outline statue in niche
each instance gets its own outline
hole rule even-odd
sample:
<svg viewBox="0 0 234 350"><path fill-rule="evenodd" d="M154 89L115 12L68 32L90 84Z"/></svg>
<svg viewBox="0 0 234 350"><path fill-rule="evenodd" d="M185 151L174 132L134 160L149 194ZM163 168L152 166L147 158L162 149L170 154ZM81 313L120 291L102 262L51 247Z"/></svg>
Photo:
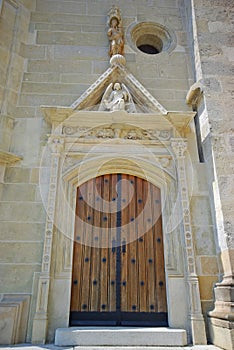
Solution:
<svg viewBox="0 0 234 350"><path fill-rule="evenodd" d="M113 6L109 14L109 27L110 27L107 33L110 43L109 53L110 57L117 54L123 55L124 51L124 37L122 27L122 22L119 8L115 6Z"/></svg>
<svg viewBox="0 0 234 350"><path fill-rule="evenodd" d="M114 83L111 83L107 88L104 94L100 105L99 110L108 111L122 111L124 110L130 113L135 113L136 111L135 105L131 96L127 88L124 84L121 84L118 82Z"/></svg>

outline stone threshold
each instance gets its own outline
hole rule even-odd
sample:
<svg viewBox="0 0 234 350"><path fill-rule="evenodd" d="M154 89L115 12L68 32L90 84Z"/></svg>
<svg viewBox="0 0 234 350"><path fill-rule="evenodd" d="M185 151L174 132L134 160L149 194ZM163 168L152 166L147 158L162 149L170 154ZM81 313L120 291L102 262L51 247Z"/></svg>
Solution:
<svg viewBox="0 0 234 350"><path fill-rule="evenodd" d="M76 349L82 349L79 347L113 346L111 347L121 346L119 347L128 346L135 346L139 347L146 346L168 346L170 347L175 346L179 346L179 347L187 345L187 335L185 330L181 329L173 329L165 327L93 327L72 327L68 328L60 328L56 330L55 339L55 345L60 346L80 346Z"/></svg>

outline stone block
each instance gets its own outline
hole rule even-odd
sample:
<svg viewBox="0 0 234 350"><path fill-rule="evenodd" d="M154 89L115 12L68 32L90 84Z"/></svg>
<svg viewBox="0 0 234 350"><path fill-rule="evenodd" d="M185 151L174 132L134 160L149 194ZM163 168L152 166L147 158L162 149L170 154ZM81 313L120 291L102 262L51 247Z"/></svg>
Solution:
<svg viewBox="0 0 234 350"><path fill-rule="evenodd" d="M4 201L34 201L35 199L36 186L35 185L23 184L4 184L2 189L2 193L1 198Z"/></svg>
<svg viewBox="0 0 234 350"><path fill-rule="evenodd" d="M53 73L24 73L23 81L28 82L48 82L52 83L54 82L58 83L60 80L60 74L55 72L51 72Z"/></svg>
<svg viewBox="0 0 234 350"><path fill-rule="evenodd" d="M54 1L38 0L36 4L36 11L40 12L51 13L69 13L73 13L86 14L86 6L85 2L69 1L65 1L61 0L58 2L59 1Z"/></svg>
<svg viewBox="0 0 234 350"><path fill-rule="evenodd" d="M185 300L187 292L187 287L185 283L184 278L176 277L175 278L171 277L168 281L168 290L170 290L170 298L168 299L169 305L168 303L168 308L170 315L170 327L175 328L184 328L186 324L186 319L188 312L186 304L183 301ZM178 310L180 310L179 314Z"/></svg>
<svg viewBox="0 0 234 350"><path fill-rule="evenodd" d="M90 75L82 74L74 74L68 73L66 74L61 74L61 75L60 79L61 83L80 84L88 84L92 85L99 77L99 75L97 74L88 74Z"/></svg>
<svg viewBox="0 0 234 350"><path fill-rule="evenodd" d="M188 70L186 66L187 65L166 65L163 67L159 67L159 75L161 78L178 79L183 79L188 78Z"/></svg>
<svg viewBox="0 0 234 350"><path fill-rule="evenodd" d="M39 263L41 262L42 250L42 243L34 242L33 243L24 241L25 242L1 242L0 249L0 264L4 263L5 264L32 264ZM20 239L20 237L17 238Z"/></svg>
<svg viewBox="0 0 234 350"><path fill-rule="evenodd" d="M60 13L54 13L40 12L36 11L38 12L33 12L31 16L31 21L37 23L43 23L47 24L49 23L60 24L64 24L77 25L79 22L79 25L86 24L90 25L89 24L91 23L95 25L106 25L106 17L103 13L99 16L92 14L88 16L81 15L73 13L69 14L64 13L58 14Z"/></svg>
<svg viewBox="0 0 234 350"><path fill-rule="evenodd" d="M191 111L191 108L186 104L184 100L178 101L180 100L174 100L168 99L170 100L162 99L158 101L169 111L182 111L180 110L187 111ZM155 97L157 98L156 95Z"/></svg>
<svg viewBox="0 0 234 350"><path fill-rule="evenodd" d="M193 196L191 199L190 203L191 211L191 221L192 225L196 226L203 225L208 225L208 226L212 224L211 212L209 203L209 199L208 196Z"/></svg>
<svg viewBox="0 0 234 350"><path fill-rule="evenodd" d="M68 328L61 328L56 330L55 341L55 345L64 346L77 346L75 345L84 346L144 346L183 346L187 344L187 338L186 331L181 329L157 328L143 328L115 327L117 328L110 327L106 328L102 327L97 328L93 327L87 327L79 328L72 327Z"/></svg>
<svg viewBox="0 0 234 350"><path fill-rule="evenodd" d="M194 235L195 246L196 254L199 255L205 255L210 256L215 255L215 244L213 236L213 232L214 232L213 226L206 225L202 225L200 226L192 226L193 231Z"/></svg>
<svg viewBox="0 0 234 350"><path fill-rule="evenodd" d="M20 0L20 3L24 5L27 9L31 11L35 10L36 6L36 0Z"/></svg>
<svg viewBox="0 0 234 350"><path fill-rule="evenodd" d="M208 21L208 26L210 33L225 33L232 32L232 27L229 23L221 21L214 21L216 22L211 21L209 23Z"/></svg>
<svg viewBox="0 0 234 350"><path fill-rule="evenodd" d="M0 303L0 344L5 345L19 343L24 343L26 340L27 322L29 307L30 296L26 295L8 294L2 295Z"/></svg>
<svg viewBox="0 0 234 350"><path fill-rule="evenodd" d="M28 72L32 72L47 73L45 74L56 72L63 73L72 73L76 72L77 75L77 73L90 72L92 63L89 61L81 60L72 62L68 60L52 60L39 60L35 61L29 61L28 68Z"/></svg>
<svg viewBox="0 0 234 350"><path fill-rule="evenodd" d="M56 23L36 23L35 25L35 29L38 31L46 31L59 32L63 31L74 32L81 32L82 27L81 26L80 24L74 24Z"/></svg>
<svg viewBox="0 0 234 350"><path fill-rule="evenodd" d="M212 256L201 256L200 259L201 269L201 273L204 275L215 275L217 276L219 272L218 267L217 259L216 256L210 257Z"/></svg>
<svg viewBox="0 0 234 350"><path fill-rule="evenodd" d="M46 49L45 46L29 45L27 45L23 43L22 42L20 46L20 50L19 54L23 57L25 58L36 59L41 59L45 58Z"/></svg>
<svg viewBox="0 0 234 350"><path fill-rule="evenodd" d="M37 263L38 264L16 264L18 265L12 264L0 264L0 277L1 289L1 293L7 293L11 290L11 293L31 293L32 288L33 276L34 272L38 272L41 271L41 264Z"/></svg>
<svg viewBox="0 0 234 350"><path fill-rule="evenodd" d="M166 16L164 22L166 27L169 28L173 29L175 31L179 30L180 31L184 30L183 29L183 27L181 19L179 16Z"/></svg>
<svg viewBox="0 0 234 350"><path fill-rule="evenodd" d="M0 205L0 220L7 221L11 221L13 217L15 222L39 222L43 223L45 220L45 210L42 204L41 203L23 202L1 202Z"/></svg>
<svg viewBox="0 0 234 350"><path fill-rule="evenodd" d="M101 75L102 74L109 68L109 62L107 61L94 61L92 67L92 73Z"/></svg>
<svg viewBox="0 0 234 350"><path fill-rule="evenodd" d="M227 64L220 62L215 61L217 62L205 61L207 62L203 62L204 75L205 74L216 74L222 76L229 76L233 75L234 71L234 69L233 65Z"/></svg>
<svg viewBox="0 0 234 350"><path fill-rule="evenodd" d="M5 173L4 181L7 183L26 183L29 181L30 175L30 170L29 168L11 167L7 167Z"/></svg>
<svg viewBox="0 0 234 350"><path fill-rule="evenodd" d="M36 241L38 242L43 240L44 234L45 224L43 223L34 223L26 222L28 223L14 222L15 221L11 222L2 221L0 227L0 232L1 240L4 241L29 241L31 242Z"/></svg>
<svg viewBox="0 0 234 350"><path fill-rule="evenodd" d="M233 322L225 321L226 320L221 320L210 317L208 320L210 337L212 344L214 344L217 346L227 350L233 350L234 338L234 326Z"/></svg>
<svg viewBox="0 0 234 350"><path fill-rule="evenodd" d="M199 281L199 285L201 300L212 300L213 298L213 291L215 284L216 283L217 283L218 278L215 276L198 276Z"/></svg>
<svg viewBox="0 0 234 350"><path fill-rule="evenodd" d="M39 176L40 168L33 168L32 170L31 168L30 183L33 183L38 184L39 182Z"/></svg>
<svg viewBox="0 0 234 350"><path fill-rule="evenodd" d="M96 46L97 43L99 43L99 46L105 46L106 44L106 33L100 32L102 33L83 33L72 31L53 31L55 32L49 31L38 31L37 36L37 44L46 45L52 45L56 44L65 45L79 45Z"/></svg>
<svg viewBox="0 0 234 350"><path fill-rule="evenodd" d="M26 106L22 107L18 106L14 108L14 114L16 118L34 118L35 116L35 109L34 107Z"/></svg>
<svg viewBox="0 0 234 350"><path fill-rule="evenodd" d="M109 10L111 5L110 4L109 0L102 0L102 5L101 7L99 2L87 2L87 15L93 15L93 14L102 16L105 15L107 16ZM125 2L127 3L122 2L121 7L122 14L127 17L130 16L136 16L137 14L137 6L132 2Z"/></svg>
<svg viewBox="0 0 234 350"><path fill-rule="evenodd" d="M77 98L80 94L84 92L85 89L81 89L79 94L73 95L56 95L50 94L52 95L44 94L21 94L20 100L20 104L22 105L31 106L46 105L67 106L71 105Z"/></svg>
<svg viewBox="0 0 234 350"><path fill-rule="evenodd" d="M45 92L49 94L53 94L64 95L62 94L68 95L70 94L79 96L80 91L88 89L89 85L87 84L75 84L55 83L40 83L24 82L22 85L22 94L26 93L39 94L44 94Z"/></svg>
<svg viewBox="0 0 234 350"><path fill-rule="evenodd" d="M99 60L106 60L108 56L108 49L106 44L106 47L100 47L78 46L60 45L56 45L54 49L54 55L55 59L74 60L82 60L86 59Z"/></svg>

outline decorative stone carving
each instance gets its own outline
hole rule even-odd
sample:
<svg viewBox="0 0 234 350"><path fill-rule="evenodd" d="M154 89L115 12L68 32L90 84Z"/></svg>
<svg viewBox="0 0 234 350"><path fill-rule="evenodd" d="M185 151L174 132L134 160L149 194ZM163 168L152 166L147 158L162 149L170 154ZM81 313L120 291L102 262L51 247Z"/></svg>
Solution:
<svg viewBox="0 0 234 350"><path fill-rule="evenodd" d="M187 265L187 278L188 290L190 298L190 318L193 344L207 344L205 326L201 308L201 301L200 297L198 277L197 278L195 259L193 239L190 210L187 181L186 177L185 158L184 154L187 149L187 140L182 139L178 138L179 139L171 139L171 146L176 156L177 162L178 183L182 214L182 219L184 232L185 254L185 261Z"/></svg>
<svg viewBox="0 0 234 350"><path fill-rule="evenodd" d="M62 137L55 135L51 135L49 138L48 143L51 149L52 157L51 156L50 179L47 209L44 243L43 252L42 262L42 266L40 275L38 283L38 291L37 298L36 311L33 323L32 336L32 342L36 343L46 338L47 325L48 313L48 304L50 281L51 256L53 239L53 233L55 212L57 189L60 161L60 157L64 147L64 140Z"/></svg>
<svg viewBox="0 0 234 350"><path fill-rule="evenodd" d="M109 29L107 33L110 43L109 53L110 57L117 54L123 55L124 49L124 38L122 26L122 22L119 8L113 5L109 13L109 19L108 23L110 28Z"/></svg>
<svg viewBox="0 0 234 350"><path fill-rule="evenodd" d="M187 140L181 139L172 139L171 142L171 146L173 150L177 157L183 157L184 155L184 153L187 149Z"/></svg>
<svg viewBox="0 0 234 350"><path fill-rule="evenodd" d="M55 135L51 135L48 140L48 143L51 149L52 153L61 153L64 147L64 139L60 137Z"/></svg>
<svg viewBox="0 0 234 350"><path fill-rule="evenodd" d="M84 127L80 128L81 127L77 127L63 126L63 134L69 136L74 136L81 139L106 139L121 138L131 140L154 140L167 141L171 139L172 133L172 129L165 130L151 129L143 130L145 129L135 128L127 129L126 128L115 127L115 125L110 125L110 126L98 128L93 129ZM59 143L54 143L57 145Z"/></svg>
<svg viewBox="0 0 234 350"><path fill-rule="evenodd" d="M136 112L136 108L131 95L125 84L120 84L119 82L115 82L115 83L109 85L106 90L103 96L99 109L101 111L120 111L124 110L130 113L134 113Z"/></svg>

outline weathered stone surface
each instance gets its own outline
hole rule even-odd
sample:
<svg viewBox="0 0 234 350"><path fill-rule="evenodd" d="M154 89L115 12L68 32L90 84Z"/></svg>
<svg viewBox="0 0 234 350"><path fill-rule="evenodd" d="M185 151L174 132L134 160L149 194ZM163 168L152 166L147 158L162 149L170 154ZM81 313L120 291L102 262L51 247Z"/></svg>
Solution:
<svg viewBox="0 0 234 350"><path fill-rule="evenodd" d="M46 213L41 200L40 180L45 183L45 194L49 191L49 171L40 175L41 158L46 148L48 136L51 132L51 126L44 121L40 105L69 106L84 92L109 68L107 28L107 14L112 4L110 0L99 1L71 0L18 0L2 2L2 11L0 17L0 102L2 114L15 118L11 132L1 122L1 148L22 155L23 160L1 171L3 182L0 187L0 224L1 246L0 258L1 290L20 293L32 293L32 305L29 321L27 340L31 339L32 322L36 306L37 278L41 271L42 245L45 238ZM192 17L190 1L159 0L125 1L119 3L122 12L127 68L167 110L190 111L191 107L185 104L186 93L195 80L201 80L204 88L202 106L198 111L205 164L199 163L193 121L185 133L179 130L181 137L188 137L190 158L195 169L191 171L191 163L187 162L189 192L192 196L190 205L195 255L202 299L203 314L212 307L212 288L222 270L230 277L233 273L230 248L233 244L232 234L234 225L233 198L233 91L233 27L234 21L233 0L194 0L194 12ZM134 24L148 21L155 22L166 27L174 33L178 45L169 53L165 51L156 55L148 55L139 51L131 40L130 26ZM63 255L67 245L61 240L58 261L52 268L58 282L52 284L54 301L50 302L48 337L52 342L56 326L66 325L69 311L65 304L59 309L64 294L70 285L70 277ZM174 265L168 273L168 306L170 319L180 327L184 327L190 305L183 303L186 298L186 289L183 283L186 269ZM212 341L217 342L224 335L230 340L227 325L211 323ZM173 252L170 256L170 264L176 264L173 240L168 246ZM8 321L7 338L11 337L12 321ZM91 148L84 143L79 151L86 152ZM158 152L165 150L170 153L169 145L163 145ZM55 260L57 242L52 248ZM219 345L228 348L228 344L223 341ZM15 308L7 310L14 316ZM60 294L55 291L63 284ZM217 253L221 250L221 263ZM221 291L216 297L223 299ZM142 124L148 123L145 115ZM151 174L155 174L155 168L151 168ZM46 166L51 166L49 157ZM66 146L66 153L71 145ZM158 114L155 119L160 120Z"/></svg>

